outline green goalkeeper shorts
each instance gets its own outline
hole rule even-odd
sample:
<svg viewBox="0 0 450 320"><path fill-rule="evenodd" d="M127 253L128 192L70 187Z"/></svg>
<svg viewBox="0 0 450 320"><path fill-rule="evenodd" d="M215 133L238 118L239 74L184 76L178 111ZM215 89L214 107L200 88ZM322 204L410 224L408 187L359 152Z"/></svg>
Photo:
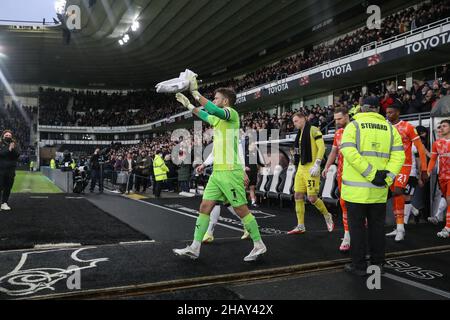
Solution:
<svg viewBox="0 0 450 320"><path fill-rule="evenodd" d="M231 171L214 171L208 182L203 196L203 200L206 200L220 202L228 202L234 208L247 204L246 193L244 183L244 173L242 169Z"/></svg>

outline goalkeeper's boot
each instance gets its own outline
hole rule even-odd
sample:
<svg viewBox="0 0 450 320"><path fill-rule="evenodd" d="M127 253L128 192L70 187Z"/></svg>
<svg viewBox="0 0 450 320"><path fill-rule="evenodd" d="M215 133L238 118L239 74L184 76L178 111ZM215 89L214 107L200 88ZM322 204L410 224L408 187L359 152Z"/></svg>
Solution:
<svg viewBox="0 0 450 320"><path fill-rule="evenodd" d="M288 235L292 235L303 234L306 232L306 229L304 225L299 225L297 226L292 230L287 233Z"/></svg>
<svg viewBox="0 0 450 320"><path fill-rule="evenodd" d="M173 251L176 255L181 256L188 257L194 260L198 259L200 252L199 250L195 250L190 246L188 246L184 249L173 249Z"/></svg>
<svg viewBox="0 0 450 320"><path fill-rule="evenodd" d="M264 243L261 240L254 243L254 247L250 254L245 257L244 260L246 262L250 262L255 261L268 251Z"/></svg>

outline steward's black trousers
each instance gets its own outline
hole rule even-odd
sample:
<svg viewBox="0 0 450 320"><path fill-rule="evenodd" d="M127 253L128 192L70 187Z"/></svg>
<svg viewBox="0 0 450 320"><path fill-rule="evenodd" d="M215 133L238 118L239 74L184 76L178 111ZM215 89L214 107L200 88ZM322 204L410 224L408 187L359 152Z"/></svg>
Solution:
<svg viewBox="0 0 450 320"><path fill-rule="evenodd" d="M90 191L93 192L97 183L98 183L100 192L103 192L104 186L104 180L103 173L101 169L92 169L91 172L91 182Z"/></svg>
<svg viewBox="0 0 450 320"><path fill-rule="evenodd" d="M371 264L384 264L385 260L385 231L386 207L386 203L380 204L361 204L346 202L348 213L348 219L351 242L351 253L352 263L354 267L360 270L367 270L366 255L367 231L368 233L368 241ZM366 226L366 218L367 220L367 229Z"/></svg>
<svg viewBox="0 0 450 320"><path fill-rule="evenodd" d="M15 177L15 168L10 168L12 169L0 169L0 186L1 204L9 202L8 201L10 196L11 190L13 186Z"/></svg>

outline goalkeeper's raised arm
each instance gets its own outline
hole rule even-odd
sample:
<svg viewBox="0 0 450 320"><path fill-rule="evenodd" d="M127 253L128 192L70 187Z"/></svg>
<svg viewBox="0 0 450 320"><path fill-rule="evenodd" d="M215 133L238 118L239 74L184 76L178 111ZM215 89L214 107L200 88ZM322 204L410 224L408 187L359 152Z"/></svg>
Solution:
<svg viewBox="0 0 450 320"><path fill-rule="evenodd" d="M189 89L191 93L195 100L205 107L206 112L192 105L188 98L180 93L176 94L176 99L184 106L195 114L201 119L206 122L211 123L212 119L208 119L209 115L214 116L222 120L226 121L230 120L231 116L230 110L226 108L233 106L236 100L235 93L231 91L229 95L227 92L216 92L214 102L210 101L201 95L198 90L197 76L194 75L189 78L190 84Z"/></svg>

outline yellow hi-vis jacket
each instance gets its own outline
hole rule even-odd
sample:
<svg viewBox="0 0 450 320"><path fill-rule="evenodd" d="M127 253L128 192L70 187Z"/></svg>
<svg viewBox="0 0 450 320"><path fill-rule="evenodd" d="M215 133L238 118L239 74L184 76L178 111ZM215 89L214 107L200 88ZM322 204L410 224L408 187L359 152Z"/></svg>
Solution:
<svg viewBox="0 0 450 320"><path fill-rule="evenodd" d="M347 126L344 132L340 148L344 158L341 197L347 202L363 204L387 203L388 187L394 182L395 178L399 173L405 161L405 154L401 137L397 130L379 114L372 112L356 114L353 122ZM389 172L386 181L386 187L377 187L370 182L374 180L377 170L385 170Z"/></svg>
<svg viewBox="0 0 450 320"><path fill-rule="evenodd" d="M153 163L153 167L155 179L157 181L162 181L167 180L167 172L169 172L169 168L166 165L164 161L160 155L155 155L155 157Z"/></svg>
<svg viewBox="0 0 450 320"><path fill-rule="evenodd" d="M52 169L56 169L56 163L54 159L51 159L50 164L50 168Z"/></svg>
<svg viewBox="0 0 450 320"><path fill-rule="evenodd" d="M361 108L361 107L359 104L354 106L350 109L349 114L352 119L356 114L360 112Z"/></svg>

